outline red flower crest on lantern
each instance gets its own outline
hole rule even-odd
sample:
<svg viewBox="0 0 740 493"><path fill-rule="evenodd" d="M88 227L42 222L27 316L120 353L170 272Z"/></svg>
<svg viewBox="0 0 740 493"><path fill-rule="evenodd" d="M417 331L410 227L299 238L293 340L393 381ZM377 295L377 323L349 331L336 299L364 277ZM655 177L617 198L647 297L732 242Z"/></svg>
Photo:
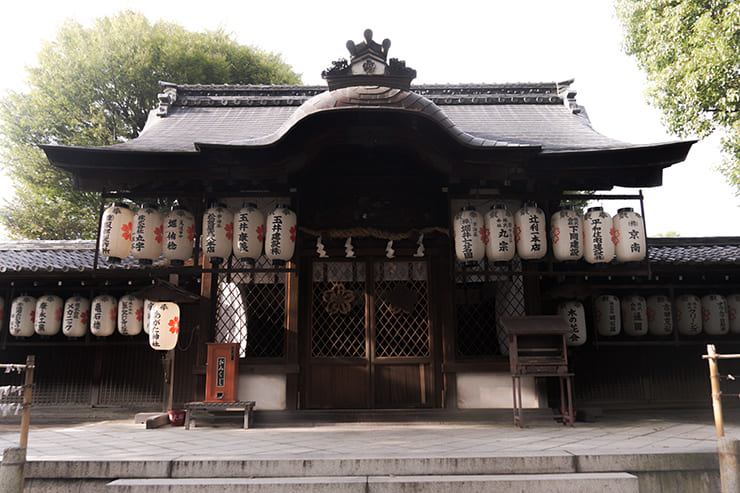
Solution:
<svg viewBox="0 0 740 493"><path fill-rule="evenodd" d="M187 237L190 242L193 242L194 240L194 233L195 225L190 225L187 229L186 231Z"/></svg>
<svg viewBox="0 0 740 493"><path fill-rule="evenodd" d="M56 321L60 321L62 319L63 309L64 308L58 308L55 312L54 316ZM0 313L1 315L1 311Z"/></svg>
<svg viewBox="0 0 740 493"><path fill-rule="evenodd" d="M521 228L520 226L516 226L515 229L515 242L518 243L521 241Z"/></svg>
<svg viewBox="0 0 740 493"><path fill-rule="evenodd" d="M226 224L224 228L226 233L225 232L226 237L229 241L233 239L233 222L231 223Z"/></svg>
<svg viewBox="0 0 740 493"><path fill-rule="evenodd" d="M729 320L733 321L736 319L737 315L737 309L733 307L730 307L728 311ZM2 317L2 312L0 309L0 320Z"/></svg>
<svg viewBox="0 0 740 493"><path fill-rule="evenodd" d="M650 322L654 322L655 320L656 315L656 311L653 309L649 307L646 310L649 323Z"/></svg>
<svg viewBox="0 0 740 493"><path fill-rule="evenodd" d="M132 236L132 222L128 222L130 223L125 223L121 226L122 236L125 240L131 240Z"/></svg>
<svg viewBox="0 0 740 493"><path fill-rule="evenodd" d="M560 231L560 227L553 226L552 229L552 240L553 244L557 244L559 240Z"/></svg>
<svg viewBox="0 0 740 493"><path fill-rule="evenodd" d="M175 317L169 321L169 331L173 334L177 334L179 331L179 317Z"/></svg>
<svg viewBox="0 0 740 493"><path fill-rule="evenodd" d="M264 225L261 225L256 228L257 237L259 242L262 243L264 240L264 233L265 229Z"/></svg>
<svg viewBox="0 0 740 493"><path fill-rule="evenodd" d="M289 231L290 233L290 238L291 242L295 242L296 227L295 225L291 227Z"/></svg>
<svg viewBox="0 0 740 493"><path fill-rule="evenodd" d="M137 320L137 321L141 321L143 317L143 307L139 308L135 311L135 316Z"/></svg>
<svg viewBox="0 0 740 493"><path fill-rule="evenodd" d="M160 227L155 228L154 232L156 241L161 244L162 241L163 227L160 226Z"/></svg>
<svg viewBox="0 0 740 493"><path fill-rule="evenodd" d="M488 229L484 226L483 226L479 229L479 233L481 237L484 244L488 244L490 236L490 230Z"/></svg>
<svg viewBox="0 0 740 493"><path fill-rule="evenodd" d="M703 320L705 323L709 321L711 317L711 313L709 309L707 308L702 307L701 311Z"/></svg>
<svg viewBox="0 0 740 493"><path fill-rule="evenodd" d="M116 320L117 312L116 308L111 308L110 311L110 318L113 322L114 321Z"/></svg>
<svg viewBox="0 0 740 493"><path fill-rule="evenodd" d="M83 325L88 323L89 312L87 311L85 311L80 314L80 319Z"/></svg>
<svg viewBox="0 0 740 493"><path fill-rule="evenodd" d="M35 310L32 310L30 314L31 321L32 323L35 322L35 314L36 314Z"/></svg>
<svg viewBox="0 0 740 493"><path fill-rule="evenodd" d="M616 246L619 242L620 231L613 228L609 230L611 231L610 232L612 241Z"/></svg>

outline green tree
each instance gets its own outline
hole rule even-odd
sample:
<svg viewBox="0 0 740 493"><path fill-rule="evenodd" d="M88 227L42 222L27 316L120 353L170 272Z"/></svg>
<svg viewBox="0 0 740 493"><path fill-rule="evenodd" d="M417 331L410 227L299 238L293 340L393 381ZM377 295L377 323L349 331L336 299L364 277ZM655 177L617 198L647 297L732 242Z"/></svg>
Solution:
<svg viewBox="0 0 740 493"><path fill-rule="evenodd" d="M679 136L694 135L703 138L716 131L721 133L725 158L722 169L728 180L740 190L740 4L735 0L616 0L616 12L624 28L625 38L624 46L627 53L634 56L647 75L649 101L663 112L666 125L670 131Z"/></svg>
<svg viewBox="0 0 740 493"><path fill-rule="evenodd" d="M50 166L38 144L55 144L88 146L112 144L136 137L145 124L149 111L156 106L160 80L180 83L291 84L300 83L300 77L277 55L239 44L223 31L191 32L178 25L161 21L151 24L142 14L126 11L113 16L97 19L90 29L70 20L61 27L55 40L45 44L38 55L38 65L27 68L28 92L9 92L0 102L0 150L4 166L14 181L16 197L12 202L5 200L0 207L0 220L13 237L35 239L95 238L100 194L75 191L71 175Z"/></svg>

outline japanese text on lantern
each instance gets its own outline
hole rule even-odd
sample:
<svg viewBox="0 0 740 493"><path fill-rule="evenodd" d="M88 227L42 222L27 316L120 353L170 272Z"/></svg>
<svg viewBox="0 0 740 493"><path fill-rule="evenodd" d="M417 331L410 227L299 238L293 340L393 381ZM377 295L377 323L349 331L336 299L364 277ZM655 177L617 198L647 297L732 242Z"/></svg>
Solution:
<svg viewBox="0 0 740 493"><path fill-rule="evenodd" d="M580 330L579 332L577 313L574 308L570 308L567 313L568 323L571 328L573 332L569 337L572 342L576 342L580 340Z"/></svg>
<svg viewBox="0 0 740 493"><path fill-rule="evenodd" d="M246 252L248 249L248 239L249 217L249 213L245 212L241 212L239 216L239 230L238 239L239 247L241 250Z"/></svg>
<svg viewBox="0 0 740 493"><path fill-rule="evenodd" d="M136 234L132 243L132 249L138 252L142 251L145 246L146 215L140 214L136 216L137 220L136 229Z"/></svg>
<svg viewBox="0 0 740 493"><path fill-rule="evenodd" d="M281 252L281 238L280 233L282 230L283 217L277 214L273 216L272 225L272 231L273 233L270 247L272 255L279 255Z"/></svg>
<svg viewBox="0 0 740 493"><path fill-rule="evenodd" d="M530 250L534 252L541 250L540 225L539 219L538 215L534 214L529 214L529 220L531 236L531 240Z"/></svg>
<svg viewBox="0 0 740 493"><path fill-rule="evenodd" d="M509 232L512 231L513 226L512 222L505 217L496 217L496 228L498 231L498 236L497 234L499 248L498 249L499 252L508 252L509 246L511 240Z"/></svg>
<svg viewBox="0 0 740 493"><path fill-rule="evenodd" d="M150 335L150 345L153 347L160 347L160 341L159 343L160 336L160 332L161 314L157 309L153 314L151 318Z"/></svg>
<svg viewBox="0 0 740 493"><path fill-rule="evenodd" d="M602 225L601 214L599 217L595 217L590 219L592 226L593 256L597 260L604 260L604 250L602 230Z"/></svg>
<svg viewBox="0 0 740 493"><path fill-rule="evenodd" d="M120 210L116 208L113 212L113 214L110 214L105 217L105 221L103 225L103 243L101 248L102 252L106 256L110 254L110 238L113 224L114 214L120 213Z"/></svg>
<svg viewBox="0 0 740 493"><path fill-rule="evenodd" d="M569 250L571 256L577 257L581 254L579 240L579 217L568 217L567 221L568 225L569 233Z"/></svg>
<svg viewBox="0 0 740 493"><path fill-rule="evenodd" d="M216 224L216 214L212 212L207 213L206 234L206 253L215 253L216 249L216 240L215 236Z"/></svg>

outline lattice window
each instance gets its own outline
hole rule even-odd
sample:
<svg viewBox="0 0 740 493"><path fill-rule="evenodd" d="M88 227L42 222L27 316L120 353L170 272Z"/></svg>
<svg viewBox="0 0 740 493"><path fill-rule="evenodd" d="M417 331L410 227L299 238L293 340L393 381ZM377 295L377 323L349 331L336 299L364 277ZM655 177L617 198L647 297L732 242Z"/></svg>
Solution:
<svg viewBox="0 0 740 493"><path fill-rule="evenodd" d="M315 261L313 267L311 353L313 357L366 357L366 350L365 297L366 276L365 264L356 262L323 262Z"/></svg>
<svg viewBox="0 0 740 493"><path fill-rule="evenodd" d="M285 288L285 271L271 269L269 262L263 255L253 267L243 261L232 259L231 269L219 274L219 288L216 333L216 342L240 342L240 356L251 358L281 358L285 356L286 299Z"/></svg>
<svg viewBox="0 0 740 493"><path fill-rule="evenodd" d="M455 303L456 317L456 336L457 356L462 358L492 356L498 354L508 354L508 341L499 321L502 316L519 316L525 314L525 306L522 275L518 274L521 268L521 262L516 258L510 265L497 266L484 260L470 268L458 263L456 269Z"/></svg>
<svg viewBox="0 0 740 493"><path fill-rule="evenodd" d="M427 357L430 353L428 292L427 287L428 270L426 262L415 261L409 262L384 262L375 262L375 295L376 357Z"/></svg>

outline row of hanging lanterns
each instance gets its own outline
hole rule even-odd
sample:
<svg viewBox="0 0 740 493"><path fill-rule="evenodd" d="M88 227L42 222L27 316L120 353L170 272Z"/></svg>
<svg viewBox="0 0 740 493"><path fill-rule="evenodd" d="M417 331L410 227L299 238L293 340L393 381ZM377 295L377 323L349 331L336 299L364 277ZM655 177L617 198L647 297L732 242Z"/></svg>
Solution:
<svg viewBox="0 0 740 493"><path fill-rule="evenodd" d="M9 331L13 337L30 337L36 334L42 336L54 336L61 332L67 337L76 338L85 336L89 328L91 334L98 337L109 337L117 330L121 335L134 336L144 331L149 337L150 345L156 349L168 350L174 348L177 342L179 330L179 307L176 303L144 300L132 295L124 295L118 300L111 295L103 294L91 299L75 295L65 300L56 295L45 295L38 298L26 295L15 298L11 305ZM0 321L5 301L0 297Z"/></svg>
<svg viewBox="0 0 740 493"><path fill-rule="evenodd" d="M505 204L494 204L486 214L479 214L472 205L464 207L455 215L453 223L456 258L460 261L472 265L487 257L490 261L501 262L511 261L516 253L522 260L537 260L545 257L548 249L545 212L534 202L525 202L519 210L512 214ZM613 218L600 207L590 208L582 218L573 206L564 206L552 215L550 233L553 256L557 261L574 261L582 259L591 264L608 263L615 259L620 262L632 262L644 260L646 253L646 242L643 218L631 208L621 208Z"/></svg>
<svg viewBox="0 0 740 493"><path fill-rule="evenodd" d="M726 297L719 294L708 294L701 297L691 294L680 295L672 302L668 296L654 295L646 298L638 295L625 296L621 299L614 295L605 294L594 299L594 320L598 335L607 337L619 335L622 331L629 336L641 336L648 335L663 336L673 334L674 328L682 335L697 335L703 332L710 335L740 334L740 320L737 316L740 305L740 294L732 294Z"/></svg>
<svg viewBox="0 0 740 493"><path fill-rule="evenodd" d="M115 202L103 212L100 235L100 253L113 263L119 262L130 254L143 265L150 265L161 255L173 265L180 265L192 258L195 238L195 217L182 206L174 206L167 216L163 216L153 204L145 204L134 213L125 203ZM254 203L245 202L240 210L233 212L222 203L216 203L206 210L202 219L201 249L212 263L222 262L232 255L253 264L263 253L275 265L283 265L294 255L297 222L295 213L286 206L279 204L265 216Z"/></svg>

